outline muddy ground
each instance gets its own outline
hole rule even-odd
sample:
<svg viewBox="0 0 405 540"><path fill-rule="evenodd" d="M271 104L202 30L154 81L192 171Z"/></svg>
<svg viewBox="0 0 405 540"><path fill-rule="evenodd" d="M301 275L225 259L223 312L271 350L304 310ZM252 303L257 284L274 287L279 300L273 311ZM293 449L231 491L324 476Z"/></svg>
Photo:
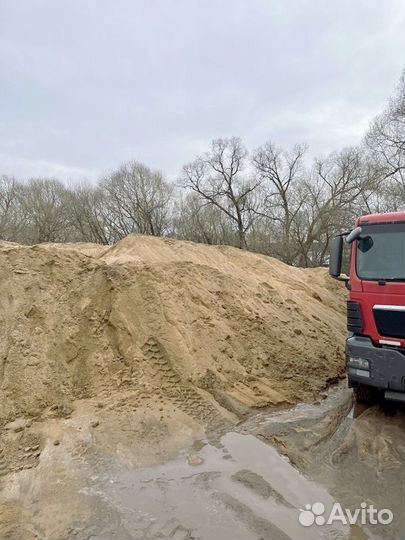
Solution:
<svg viewBox="0 0 405 540"><path fill-rule="evenodd" d="M92 411L78 408L69 418L55 418L29 426L9 425L9 438L18 440L24 447L19 450L22 468L2 477L0 499L0 538L113 538L240 539L373 538L402 539L404 535L404 410L395 406L353 407L351 392L341 383L314 404L304 404L275 413L262 412L228 430L223 428L190 440L184 449L154 448L164 462L150 466L135 466L128 447L121 445L121 452L109 456L97 447L97 425ZM300 511L313 502L322 502L328 511L334 502L354 510L363 502L394 511L393 524L384 526L328 524L305 527L298 522ZM36 467L29 466L31 460L39 460ZM46 440L42 448L35 443ZM154 430L150 424L145 430Z"/></svg>

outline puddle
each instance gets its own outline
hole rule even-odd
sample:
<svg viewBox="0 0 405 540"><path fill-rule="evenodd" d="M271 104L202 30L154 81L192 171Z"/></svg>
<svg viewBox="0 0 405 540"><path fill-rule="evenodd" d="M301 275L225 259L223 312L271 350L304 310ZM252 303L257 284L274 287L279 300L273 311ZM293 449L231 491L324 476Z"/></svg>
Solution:
<svg viewBox="0 0 405 540"><path fill-rule="evenodd" d="M300 512L308 502L322 501L329 510L334 501L326 489L307 479L273 448L254 436L232 432L224 435L216 446L200 440L198 456L202 459L198 466L190 465L186 453L178 459L162 466L135 470L120 470L97 487L93 486L87 493L101 497L108 506L120 515L121 524L132 538L203 538L207 539L256 538L280 539L287 538L311 539L318 538L347 538L350 532L348 527L303 527L298 520Z"/></svg>
<svg viewBox="0 0 405 540"><path fill-rule="evenodd" d="M392 510L394 517L393 522L387 525L365 523L352 525L349 538L403 539L405 535L404 524L405 492L405 428L403 406L383 403L370 407L352 403L350 390L337 386L320 405L303 404L292 410L260 419L257 425L249 421L242 429L259 437L279 450L308 478L325 487L331 496L341 504L343 508L354 511L363 504L377 508Z"/></svg>

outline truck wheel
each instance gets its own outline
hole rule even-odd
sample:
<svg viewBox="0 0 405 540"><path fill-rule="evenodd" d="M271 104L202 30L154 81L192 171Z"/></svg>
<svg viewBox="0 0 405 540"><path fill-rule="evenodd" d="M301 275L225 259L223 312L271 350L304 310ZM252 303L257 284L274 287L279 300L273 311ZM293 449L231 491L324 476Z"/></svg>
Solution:
<svg viewBox="0 0 405 540"><path fill-rule="evenodd" d="M376 388L360 384L359 386L353 388L353 392L356 402L366 404L372 404L376 402L377 398L377 392Z"/></svg>

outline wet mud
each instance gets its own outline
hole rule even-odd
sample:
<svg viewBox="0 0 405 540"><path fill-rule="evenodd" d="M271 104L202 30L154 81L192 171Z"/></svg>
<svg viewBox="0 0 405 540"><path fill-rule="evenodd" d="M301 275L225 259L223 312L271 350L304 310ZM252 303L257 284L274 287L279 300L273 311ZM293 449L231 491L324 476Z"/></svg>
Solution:
<svg viewBox="0 0 405 540"><path fill-rule="evenodd" d="M28 464L9 470L4 465L0 479L0 538L77 538L124 539L128 538L221 539L326 539L404 538L404 410L396 406L359 407L353 405L351 394L344 386L338 386L313 405L305 404L274 414L261 413L232 428L231 432L218 430L198 439L163 463L151 466L135 466L123 457L126 451L114 455L101 452L94 440L93 432L68 420L60 441L55 425L46 437L33 438L22 451ZM392 510L395 519L388 525L325 523L304 526L298 518L307 505L322 502L326 517L336 502L352 510L365 503Z"/></svg>

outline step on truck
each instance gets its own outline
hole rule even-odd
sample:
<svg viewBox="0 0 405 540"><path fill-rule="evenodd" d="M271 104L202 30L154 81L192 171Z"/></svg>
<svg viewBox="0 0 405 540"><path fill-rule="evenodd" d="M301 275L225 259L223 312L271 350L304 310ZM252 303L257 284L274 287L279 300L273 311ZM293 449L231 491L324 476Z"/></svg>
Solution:
<svg viewBox="0 0 405 540"><path fill-rule="evenodd" d="M379 396L392 400L405 402L405 212L366 215L359 218L354 229L336 236L332 241L329 265L329 273L333 278L344 281L349 291L349 299L347 303L347 323L349 335L346 341L346 355L348 384L353 390L356 400L362 402L372 402ZM346 260L348 271L342 275L342 265Z"/></svg>

